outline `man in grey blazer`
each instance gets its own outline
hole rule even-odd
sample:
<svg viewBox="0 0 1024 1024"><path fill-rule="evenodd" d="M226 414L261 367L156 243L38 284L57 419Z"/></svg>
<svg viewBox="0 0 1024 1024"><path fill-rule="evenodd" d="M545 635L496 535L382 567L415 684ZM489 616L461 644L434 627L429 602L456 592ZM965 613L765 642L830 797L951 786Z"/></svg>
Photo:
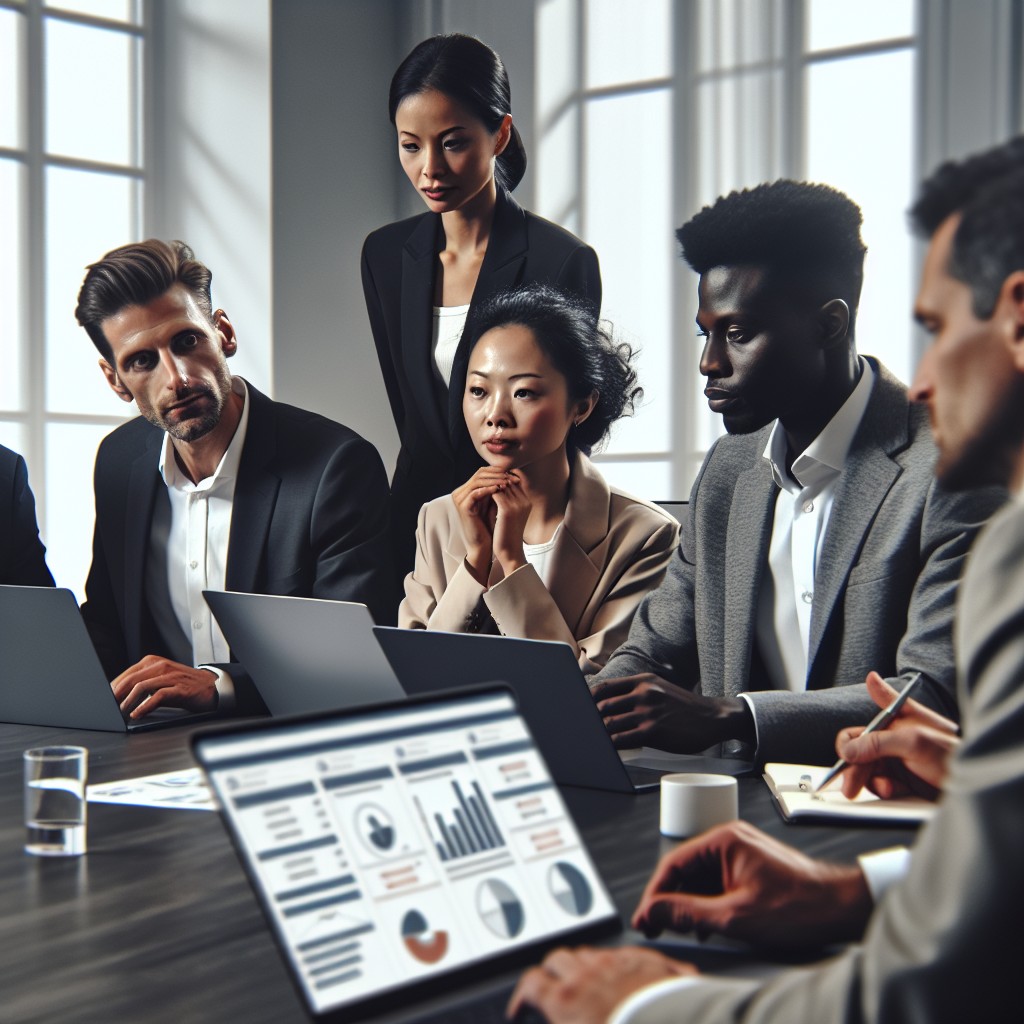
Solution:
<svg viewBox="0 0 1024 1024"><path fill-rule="evenodd" d="M385 624L393 622L397 604L388 541L388 488L383 463L372 445L350 429L314 413L270 400L227 369L227 359L237 351L237 333L223 310L211 308L211 273L182 242L149 241L116 249L91 266L80 291L76 315L101 354L99 365L111 389L125 402L134 402L142 415L111 432L100 445L95 468L96 518L92 558L82 615L123 710L138 719L163 704L195 710L266 710L230 651L202 596L204 588L363 602Z"/></svg>
<svg viewBox="0 0 1024 1024"><path fill-rule="evenodd" d="M1024 874L1024 621L1024 237L1024 136L1002 147L939 170L927 181L912 215L919 230L931 238L915 314L934 339L917 372L910 396L928 409L940 452L936 473L950 488L1009 484L1017 499L992 519L971 553L958 601L956 625L957 674L962 706L962 742L952 758L935 818L920 831L905 878L891 887L871 914L862 943L813 968L786 971L763 982L687 977L693 970L647 949L557 951L524 978L513 1001L538 1005L552 1022L605 1021L621 1024L731 1021L747 1024L951 1022L1018 1019ZM809 860L744 826L711 832L679 848L672 867L639 907L636 923L652 934L668 923L758 935L760 942L839 939L865 911L865 897L845 899L856 871ZM738 835L743 857L730 857L729 848ZM877 755L890 754L883 733Z"/></svg>
<svg viewBox="0 0 1024 1024"><path fill-rule="evenodd" d="M872 668L892 679L918 670L924 675L923 700L946 716L957 717L951 636L955 591L975 531L1006 498L999 488L954 495L934 482L935 450L924 409L909 406L904 387L876 359L857 356L854 337L863 263L859 208L845 195L824 185L779 181L721 198L678 230L685 260L700 274L698 325L706 340L700 364L711 409L722 414L728 433L710 449L692 490L680 543L661 585L641 603L626 641L591 682L607 726L620 747L650 746L690 753L721 744L726 755L827 764L840 726L868 720L876 710L862 682Z"/></svg>

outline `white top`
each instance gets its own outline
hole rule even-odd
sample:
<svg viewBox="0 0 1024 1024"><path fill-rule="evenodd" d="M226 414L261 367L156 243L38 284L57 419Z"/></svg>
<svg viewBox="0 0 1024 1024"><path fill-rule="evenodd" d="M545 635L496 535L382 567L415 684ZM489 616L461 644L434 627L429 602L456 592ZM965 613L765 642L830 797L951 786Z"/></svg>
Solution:
<svg viewBox="0 0 1024 1024"><path fill-rule="evenodd" d="M169 434L164 436L158 467L169 497L169 522L165 516L155 516L150 538L146 588L147 598L161 637L172 638L177 630L191 646L191 663L196 666L230 661L230 649L202 594L205 589L224 590L234 490L248 426L249 401L246 383L236 376L232 380L232 391L245 397L238 428L213 475L193 484L178 466ZM229 677L219 671L217 687L221 701L234 697Z"/></svg>
<svg viewBox="0 0 1024 1024"><path fill-rule="evenodd" d="M445 386L449 388L455 355L464 330L470 306L468 305L449 307L433 307L432 332L435 369Z"/></svg>
<svg viewBox="0 0 1024 1024"><path fill-rule="evenodd" d="M853 440L870 398L875 374L866 360L860 359L861 377L849 397L813 442L794 461L789 473L785 472L786 444L785 431L777 421L763 453L780 490L777 496L768 560L770 570L762 580L756 612L756 640L773 688L800 691L806 690L810 626L818 552L826 531L836 487Z"/></svg>
<svg viewBox="0 0 1024 1024"><path fill-rule="evenodd" d="M549 557L563 524L559 523L551 537L548 541L538 544L531 544L523 543L524 554L528 563L534 567L545 587L549 589L550 561Z"/></svg>

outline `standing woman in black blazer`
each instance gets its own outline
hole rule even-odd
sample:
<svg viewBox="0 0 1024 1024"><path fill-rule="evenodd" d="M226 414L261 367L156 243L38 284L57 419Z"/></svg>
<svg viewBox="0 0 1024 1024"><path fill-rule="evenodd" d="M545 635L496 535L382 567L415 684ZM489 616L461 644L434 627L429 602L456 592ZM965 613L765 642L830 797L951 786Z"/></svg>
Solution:
<svg viewBox="0 0 1024 1024"><path fill-rule="evenodd" d="M526 282L548 282L587 298L598 312L602 287L596 253L569 232L522 209L510 195L526 171L526 153L511 118L509 79L499 56L477 38L457 34L431 37L415 47L395 72L389 92L390 121L396 126L401 165L430 212L380 228L369 235L362 251L362 281L372 333L401 444L392 484L392 525L395 561L403 574L413 567L416 520L421 505L463 483L482 462L469 439L461 411L470 338L464 328L469 310L495 293Z"/></svg>

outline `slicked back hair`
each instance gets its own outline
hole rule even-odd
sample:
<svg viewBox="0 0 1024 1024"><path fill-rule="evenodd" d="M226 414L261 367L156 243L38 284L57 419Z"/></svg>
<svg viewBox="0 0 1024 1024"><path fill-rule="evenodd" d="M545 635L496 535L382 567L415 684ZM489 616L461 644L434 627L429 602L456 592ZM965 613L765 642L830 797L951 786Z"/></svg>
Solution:
<svg viewBox="0 0 1024 1024"><path fill-rule="evenodd" d="M702 210L676 231L684 261L700 275L715 267L754 266L763 268L774 285L795 287L798 292L823 303L833 298L843 298L850 310L850 335L854 326L863 278L863 263L866 250L860 232L862 217L859 206L843 193L826 185L782 179L728 194Z"/></svg>
<svg viewBox="0 0 1024 1024"><path fill-rule="evenodd" d="M1024 136L1017 136L1002 145L960 161L949 161L943 164L923 183L919 196L910 212L912 226L919 235L928 239L952 215L960 213L961 220L953 237L948 272L971 289L973 313L978 319L987 320L992 316L1004 281L1013 271L1024 270Z"/></svg>
<svg viewBox="0 0 1024 1024"><path fill-rule="evenodd" d="M440 92L467 108L493 135L498 131L506 114L511 114L510 85L506 69L499 55L479 39L462 33L432 36L421 42L408 54L394 74L389 91L389 116L394 125L399 104L409 96L431 91ZM527 165L526 149L514 124L508 142L495 164L495 179L503 187L511 193L523 178Z"/></svg>
<svg viewBox="0 0 1024 1024"><path fill-rule="evenodd" d="M90 265L79 293L75 315L78 322L86 331L101 355L113 364L112 348L101 327L102 322L130 306L143 306L161 296L176 284L182 284L194 297L201 311L212 321L213 314L210 289L212 274L208 268L196 259L190 247L182 241L165 242L156 238L114 249L97 262Z"/></svg>

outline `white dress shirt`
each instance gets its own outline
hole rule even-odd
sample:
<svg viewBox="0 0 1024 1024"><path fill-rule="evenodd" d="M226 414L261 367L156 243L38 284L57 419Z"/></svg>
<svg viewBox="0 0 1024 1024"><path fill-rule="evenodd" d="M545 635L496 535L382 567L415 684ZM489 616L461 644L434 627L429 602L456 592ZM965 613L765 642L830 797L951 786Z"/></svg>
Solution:
<svg viewBox="0 0 1024 1024"><path fill-rule="evenodd" d="M158 466L169 500L167 504L158 503L151 530L146 577L146 596L160 635L176 660L201 667L230 661L230 648L203 597L203 589L224 590L234 491L247 430L250 401L245 383L240 377L232 378L232 391L245 399L237 429L213 475L194 484L178 466L170 436L165 434ZM234 696L229 676L217 670L217 686L221 707Z"/></svg>
<svg viewBox="0 0 1024 1024"><path fill-rule="evenodd" d="M787 443L783 427L776 421L763 454L778 486L767 571L762 581L756 612L756 639L768 676L774 688L801 691L806 688L811 617L818 554L826 531L836 488L851 445L868 404L875 374L866 360L860 358L861 377L851 394L818 436L786 471Z"/></svg>

